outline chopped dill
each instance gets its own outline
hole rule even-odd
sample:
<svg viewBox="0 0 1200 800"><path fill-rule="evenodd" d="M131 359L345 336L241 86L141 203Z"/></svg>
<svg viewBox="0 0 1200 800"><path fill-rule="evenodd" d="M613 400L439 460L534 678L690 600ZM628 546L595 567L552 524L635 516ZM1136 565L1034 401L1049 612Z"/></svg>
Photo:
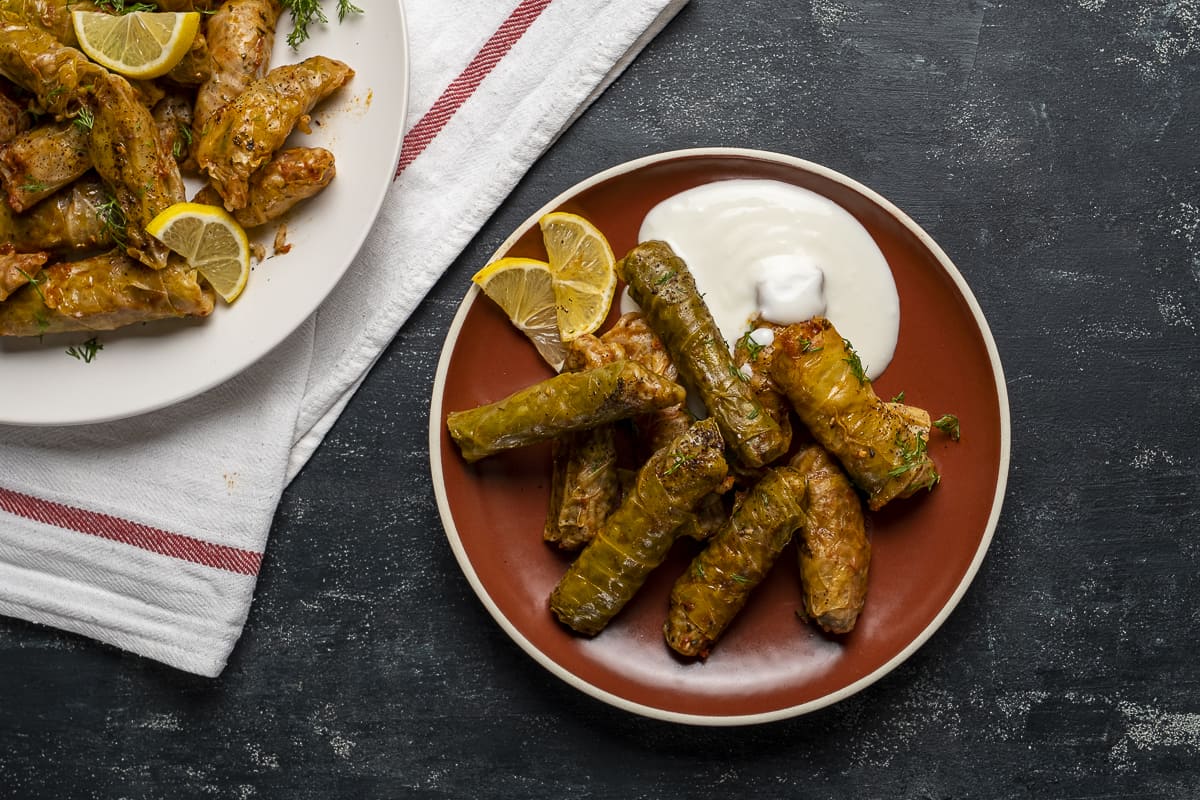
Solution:
<svg viewBox="0 0 1200 800"><path fill-rule="evenodd" d="M945 414L937 420L932 423L932 425L947 434L952 441L959 441L961 433L959 420L956 415L950 414Z"/></svg>
<svg viewBox="0 0 1200 800"><path fill-rule="evenodd" d="M905 398L905 391L901 391L892 398L891 402L896 403L903 403Z"/></svg>
<svg viewBox="0 0 1200 800"><path fill-rule="evenodd" d="M675 271L671 271L664 274L656 281L656 285L663 285L673 279L677 273Z"/></svg>
<svg viewBox="0 0 1200 800"><path fill-rule="evenodd" d="M915 443L911 443L905 435L906 429L897 430L895 444L899 450L901 462L887 473L891 477L896 477L920 466L926 458L927 446L927 440L925 436L919 433L915 435Z"/></svg>
<svg viewBox="0 0 1200 800"><path fill-rule="evenodd" d="M174 140L172 146L172 155L175 159L179 159L183 157L185 153L185 149L191 146L193 139L193 133L189 125L181 123L177 124L177 136Z"/></svg>
<svg viewBox="0 0 1200 800"><path fill-rule="evenodd" d="M96 0L96 6L101 9L109 11L115 14L119 15L137 12L154 12L158 10L158 6L154 3L136 2L126 5L125 0Z"/></svg>
<svg viewBox="0 0 1200 800"><path fill-rule="evenodd" d="M752 338L753 330L745 332L740 343L747 349L749 358L752 362L756 360L761 351L765 349L765 345L760 344Z"/></svg>
<svg viewBox="0 0 1200 800"><path fill-rule="evenodd" d="M819 347L814 347L812 341L805 337L797 337L802 348L801 353L819 352L824 349Z"/></svg>

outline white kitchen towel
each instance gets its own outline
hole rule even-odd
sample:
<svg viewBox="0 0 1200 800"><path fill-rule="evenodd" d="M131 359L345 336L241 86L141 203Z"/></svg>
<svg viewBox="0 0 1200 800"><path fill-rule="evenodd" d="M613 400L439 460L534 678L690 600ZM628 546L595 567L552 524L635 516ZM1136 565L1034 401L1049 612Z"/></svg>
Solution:
<svg viewBox="0 0 1200 800"><path fill-rule="evenodd" d="M347 275L311 320L260 362L219 388L176 406L132 419L96 425L56 429L0 427L0 614L57 626L207 677L221 673L245 623L276 505L284 487L309 458L377 358L428 291L539 156L687 1L679 0L404 0L410 43L410 111L399 169L376 225Z"/></svg>

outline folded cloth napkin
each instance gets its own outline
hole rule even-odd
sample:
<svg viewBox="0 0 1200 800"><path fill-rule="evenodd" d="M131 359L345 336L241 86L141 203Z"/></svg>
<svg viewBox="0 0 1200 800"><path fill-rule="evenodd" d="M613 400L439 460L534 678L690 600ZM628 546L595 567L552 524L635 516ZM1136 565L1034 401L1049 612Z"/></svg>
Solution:
<svg viewBox="0 0 1200 800"><path fill-rule="evenodd" d="M683 5L687 0L404 0L410 43L410 111L399 168L375 227L346 276L316 314L264 359L232 380L190 401L133 419L67 429L0 427L0 613L83 634L196 674L215 676L222 671L245 623L276 505L286 484L306 462L382 351L440 276L536 159Z"/></svg>

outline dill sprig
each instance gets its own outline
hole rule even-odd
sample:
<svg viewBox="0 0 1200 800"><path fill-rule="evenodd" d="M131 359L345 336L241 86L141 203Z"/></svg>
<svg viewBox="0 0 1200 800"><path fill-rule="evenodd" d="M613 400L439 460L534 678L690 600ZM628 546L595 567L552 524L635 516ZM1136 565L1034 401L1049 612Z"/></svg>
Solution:
<svg viewBox="0 0 1200 800"><path fill-rule="evenodd" d="M97 212L100 216L105 233L117 244L123 246L127 224L126 215L114 196L109 195L105 201L96 206Z"/></svg>
<svg viewBox="0 0 1200 800"><path fill-rule="evenodd" d="M91 131L95 122L94 112L87 106L81 106L75 115L73 121L75 125L84 131Z"/></svg>
<svg viewBox="0 0 1200 800"><path fill-rule="evenodd" d="M27 176L24 183L19 186L22 191L35 194L43 192L49 189L50 185Z"/></svg>
<svg viewBox="0 0 1200 800"><path fill-rule="evenodd" d="M321 7L322 0L283 0L284 5L290 13L293 25L293 29L287 37L287 43L294 49L309 38L309 25L314 23L327 24L328 20ZM337 16L340 23L346 16L356 13L364 13L362 9L354 5L348 0L337 0Z"/></svg>
<svg viewBox="0 0 1200 800"><path fill-rule="evenodd" d="M103 345L95 336L77 346L73 345L67 348L66 354L85 363L91 363L95 358L98 352L103 349Z"/></svg>
<svg viewBox="0 0 1200 800"><path fill-rule="evenodd" d="M844 360L849 366L851 372L858 380L861 386L866 384L867 378L860 358L849 339L844 339L847 356Z"/></svg>
<svg viewBox="0 0 1200 800"><path fill-rule="evenodd" d="M894 396L891 400L891 402L896 403L903 403L905 398L905 392L902 390Z"/></svg>
<svg viewBox="0 0 1200 800"><path fill-rule="evenodd" d="M695 457L686 457L680 453L676 452L672 454L673 462L664 473L664 476L672 474L689 462Z"/></svg>
<svg viewBox="0 0 1200 800"><path fill-rule="evenodd" d="M27 281L30 286L32 286L34 290L41 300L43 304L46 304L46 298L41 287L41 280L18 266L17 270Z"/></svg>

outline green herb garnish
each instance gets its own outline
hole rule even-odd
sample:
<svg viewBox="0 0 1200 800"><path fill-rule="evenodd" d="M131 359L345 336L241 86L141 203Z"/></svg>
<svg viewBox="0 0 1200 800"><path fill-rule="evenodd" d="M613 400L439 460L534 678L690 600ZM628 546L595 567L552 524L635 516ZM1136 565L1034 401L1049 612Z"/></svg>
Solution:
<svg viewBox="0 0 1200 800"><path fill-rule="evenodd" d="M184 155L184 148L191 146L193 139L193 132L189 125L181 123L177 125L177 136L174 141L172 147L172 154L174 158L179 159Z"/></svg>
<svg viewBox="0 0 1200 800"><path fill-rule="evenodd" d="M114 196L109 195L104 202L97 205L96 210L101 219L105 233L117 244L123 244L127 222L124 212Z"/></svg>
<svg viewBox="0 0 1200 800"><path fill-rule="evenodd" d="M752 335L753 331L748 331L742 336L741 344L746 348L750 360L755 361L760 353L766 346L759 343L753 339Z"/></svg>
<svg viewBox="0 0 1200 800"><path fill-rule="evenodd" d="M692 459L686 457L679 453L672 453L673 461L671 465L664 473L664 475L670 475Z"/></svg>
<svg viewBox="0 0 1200 800"><path fill-rule="evenodd" d="M954 414L946 414L931 424L945 433L954 441L959 441L961 433L959 419Z"/></svg>
<svg viewBox="0 0 1200 800"><path fill-rule="evenodd" d="M85 363L91 363L95 358L98 352L103 349L103 344L95 337L93 337L78 346L73 345L67 348L66 354Z"/></svg>
<svg viewBox="0 0 1200 800"><path fill-rule="evenodd" d="M27 280L44 304L46 304L46 299L40 285L41 281L22 268L18 267L17 270Z"/></svg>
<svg viewBox="0 0 1200 800"><path fill-rule="evenodd" d="M811 340L805 337L797 337L798 342L802 345L801 353L820 352L824 348L814 347Z"/></svg>
<svg viewBox="0 0 1200 800"><path fill-rule="evenodd" d="M903 403L905 398L905 391L901 391L892 398L891 402L896 403Z"/></svg>
<svg viewBox="0 0 1200 800"><path fill-rule="evenodd" d="M294 30L287 36L287 43L294 49L310 37L308 27L311 23L325 23L329 21L321 8L321 0L283 0L283 5L290 12ZM363 13L362 9L354 5L348 0L338 0L337 7L338 22L343 21L346 16L355 13Z"/></svg>
<svg viewBox="0 0 1200 800"><path fill-rule="evenodd" d="M24 183L19 187L22 191L34 194L44 192L51 188L49 184L27 177Z"/></svg>
<svg viewBox="0 0 1200 800"><path fill-rule="evenodd" d="M861 386L866 384L867 380L861 360L849 339L844 339L847 355L844 360L849 366L851 372L858 380Z"/></svg>
<svg viewBox="0 0 1200 800"><path fill-rule="evenodd" d="M926 459L927 447L927 439L922 433L915 434L915 443L910 441L905 435L908 429L901 429L896 433L895 442L900 454L900 464L888 471L889 477L896 477L921 466ZM940 480L940 476L934 471L926 488L931 488Z"/></svg>
<svg viewBox="0 0 1200 800"><path fill-rule="evenodd" d="M74 117L73 121L75 125L84 131L91 131L94 124L94 114L90 108L82 105Z"/></svg>
<svg viewBox="0 0 1200 800"><path fill-rule="evenodd" d="M96 0L96 6L101 9L106 10L118 15L137 12L154 12L158 10L157 4L152 3L136 2L126 5L125 0Z"/></svg>

